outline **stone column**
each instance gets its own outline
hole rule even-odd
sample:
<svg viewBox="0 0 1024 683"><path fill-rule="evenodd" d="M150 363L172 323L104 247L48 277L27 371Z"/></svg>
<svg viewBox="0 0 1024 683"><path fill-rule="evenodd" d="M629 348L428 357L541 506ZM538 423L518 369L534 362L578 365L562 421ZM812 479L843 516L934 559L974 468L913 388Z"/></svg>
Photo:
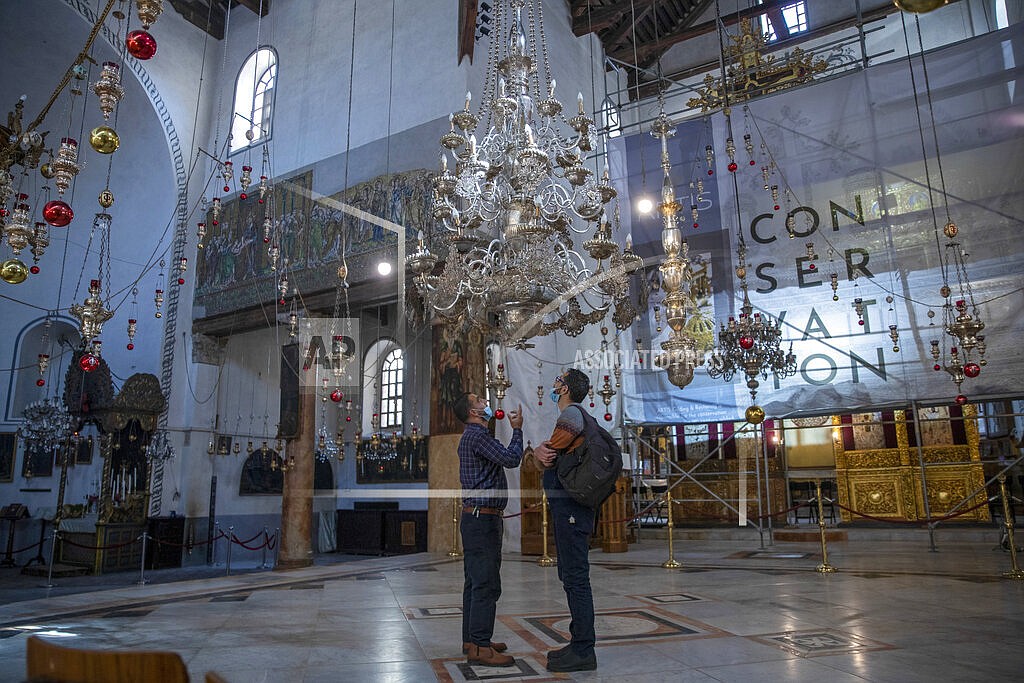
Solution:
<svg viewBox="0 0 1024 683"><path fill-rule="evenodd" d="M313 554L311 533L312 525L312 501L314 474L315 424L316 394L312 388L305 387L300 391L299 404L299 432L296 438L289 440L288 451L289 458L294 455L295 465L289 467L285 474L282 499L280 551L277 569L288 569L311 566L313 562Z"/></svg>
<svg viewBox="0 0 1024 683"><path fill-rule="evenodd" d="M464 426L453 414L451 403L462 391L484 393L484 343L478 332L463 335L444 324L433 327L430 406L430 426L428 487L431 494L428 503L428 552L448 552L452 547L453 523L453 501L458 500L455 504L461 506L457 448Z"/></svg>

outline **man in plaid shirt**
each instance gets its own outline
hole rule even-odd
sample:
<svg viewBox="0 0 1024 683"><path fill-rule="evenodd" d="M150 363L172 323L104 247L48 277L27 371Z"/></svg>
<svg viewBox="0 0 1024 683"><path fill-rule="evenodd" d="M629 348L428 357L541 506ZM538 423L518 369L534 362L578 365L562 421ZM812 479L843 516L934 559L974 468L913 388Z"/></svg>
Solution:
<svg viewBox="0 0 1024 683"><path fill-rule="evenodd" d="M502 654L507 648L506 643L492 642L497 600L501 595L500 573L503 527L502 515L508 500L508 484L504 469L519 467L522 457L523 445L521 405L507 415L514 434L505 448L488 431L487 426L494 413L485 399L473 393L466 393L454 402L454 414L466 425L458 449L460 464L460 480L463 491L463 507L460 524L464 553L463 632L463 650L471 663L493 666L512 666L515 660L512 656Z"/></svg>

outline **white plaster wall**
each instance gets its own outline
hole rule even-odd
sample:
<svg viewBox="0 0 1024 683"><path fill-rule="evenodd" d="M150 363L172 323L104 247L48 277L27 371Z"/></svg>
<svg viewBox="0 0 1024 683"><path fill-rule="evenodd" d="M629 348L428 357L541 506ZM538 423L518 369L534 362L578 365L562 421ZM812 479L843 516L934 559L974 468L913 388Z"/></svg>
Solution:
<svg viewBox="0 0 1024 683"><path fill-rule="evenodd" d="M167 243L173 231L177 176L171 153L180 152L182 170L188 166L200 75L202 34L172 12L166 12L152 31L160 44L156 58L141 64L148 84L162 96L163 108L158 112L129 64L121 74L126 96L117 109L115 126L122 144L111 158L97 154L88 146L88 131L103 122L94 95L88 90L82 121L82 96L70 108L67 89L40 128L49 131L48 142L55 145L67 132L67 119L72 121L71 136L79 140L81 172L64 199L75 209L76 219L66 228L50 228L51 244L40 263L41 273L18 286L3 284L0 317L9 333L0 340L0 397L6 406L11 364L18 350L14 346L18 331L48 310L63 310L84 298L89 279L98 276L97 238L87 260L85 255L94 214L101 210L95 198L106 185L108 161L112 161L109 185L117 200L108 212L113 216L110 287L116 316L103 327L104 357L112 369L116 388L135 371L159 374L162 321L153 317L152 300L157 272L141 273ZM94 11L90 4L73 0L42 0L0 5L0 24L8 29L0 50L4 68L0 74L4 112L11 108L19 94L27 94L26 123L35 117L84 43L92 24L80 14ZM26 502L30 509L55 506L57 477L0 484L0 500ZM92 465L73 469L65 498L68 503L83 502L102 460L96 457ZM135 351L125 348L131 286L140 276ZM91 53L97 62L117 59L119 53L101 33ZM46 390L59 394L67 361L51 350L55 366ZM40 176L35 171L29 175L31 202L39 205ZM4 412L1 429L13 429L21 417ZM180 136L173 149L164 127L169 124ZM98 79L99 69L93 65L89 83ZM15 471L21 473L21 455L17 456ZM41 488L41 492L23 492L21 488ZM23 260L31 264L31 256L23 251ZM11 255L2 247L3 259Z"/></svg>

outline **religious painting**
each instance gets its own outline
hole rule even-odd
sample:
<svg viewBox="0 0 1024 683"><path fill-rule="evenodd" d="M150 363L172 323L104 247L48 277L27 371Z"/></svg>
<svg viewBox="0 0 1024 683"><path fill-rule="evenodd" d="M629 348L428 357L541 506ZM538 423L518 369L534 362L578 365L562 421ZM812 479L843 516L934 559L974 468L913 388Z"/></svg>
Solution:
<svg viewBox="0 0 1024 683"><path fill-rule="evenodd" d="M380 176L330 196L313 196L312 171L275 183L271 200L258 204L258 193L253 193L245 200L233 199L223 203L220 217L214 226L212 213L207 215L204 248L198 253L196 303L209 316L272 301L276 296L273 265L269 252L271 246L279 247L278 265L287 262L291 281L300 291L315 292L333 288L337 283L336 267L344 254L348 260L385 248L394 248L401 233L408 244L414 243L420 230L429 233L432 225L431 206L433 171L416 170ZM270 242L266 242L264 223L267 217L271 218Z"/></svg>
<svg viewBox="0 0 1024 683"><path fill-rule="evenodd" d="M431 392L431 433L436 434L460 433L464 426L453 413L454 402L464 393L463 377L465 362L465 339L450 326L444 325L434 329L440 332L433 346L433 354Z"/></svg>
<svg viewBox="0 0 1024 683"><path fill-rule="evenodd" d="M0 482L13 482L14 465L18 439L17 432L4 432L0 434Z"/></svg>
<svg viewBox="0 0 1024 683"><path fill-rule="evenodd" d="M272 449L261 448L248 456L242 468L239 490L239 495L281 495L283 491L284 472L282 468L285 461Z"/></svg>
<svg viewBox="0 0 1024 683"><path fill-rule="evenodd" d="M258 191L251 192L244 201L238 197L222 202L220 214L216 221L211 207L205 219L207 233L197 257L197 282L195 299L196 305L205 307L206 315L220 313L272 300L276 295L274 283L277 268L287 259L291 268L303 268L306 264L305 254L308 249L308 219L312 202L311 193L312 171L274 184L271 194L261 202ZM279 248L276 264L270 254L271 246ZM264 228L267 217L272 221L269 239Z"/></svg>
<svg viewBox="0 0 1024 683"><path fill-rule="evenodd" d="M44 450L35 445L30 445L25 450L23 463L22 476L27 479L38 477L49 477L53 475L54 453L52 450Z"/></svg>
<svg viewBox="0 0 1024 683"><path fill-rule="evenodd" d="M368 440L364 440L357 450L357 484L396 483L405 483L428 482L428 437L421 437L414 443L411 438L399 438L395 444L385 435L379 445L375 446Z"/></svg>

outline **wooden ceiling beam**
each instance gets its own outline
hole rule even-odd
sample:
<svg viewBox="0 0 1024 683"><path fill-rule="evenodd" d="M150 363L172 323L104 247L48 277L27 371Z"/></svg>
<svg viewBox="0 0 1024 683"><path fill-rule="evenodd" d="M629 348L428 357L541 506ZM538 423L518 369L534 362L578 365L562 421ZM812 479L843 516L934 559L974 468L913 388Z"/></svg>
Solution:
<svg viewBox="0 0 1024 683"><path fill-rule="evenodd" d="M181 15L185 20L204 31L217 40L223 40L225 31L223 9L218 6L211 11L210 3L199 0L170 0L173 9Z"/></svg>
<svg viewBox="0 0 1024 683"><path fill-rule="evenodd" d="M645 11L651 8L658 0L633 0L633 6L627 1L620 1L610 5L597 7L589 7L585 1L573 5L573 32L578 38L591 32L600 32L614 26L635 8L639 19L641 10Z"/></svg>
<svg viewBox="0 0 1024 683"><path fill-rule="evenodd" d="M270 8L270 0L234 0L235 3L247 8L257 15L264 17L268 15Z"/></svg>

